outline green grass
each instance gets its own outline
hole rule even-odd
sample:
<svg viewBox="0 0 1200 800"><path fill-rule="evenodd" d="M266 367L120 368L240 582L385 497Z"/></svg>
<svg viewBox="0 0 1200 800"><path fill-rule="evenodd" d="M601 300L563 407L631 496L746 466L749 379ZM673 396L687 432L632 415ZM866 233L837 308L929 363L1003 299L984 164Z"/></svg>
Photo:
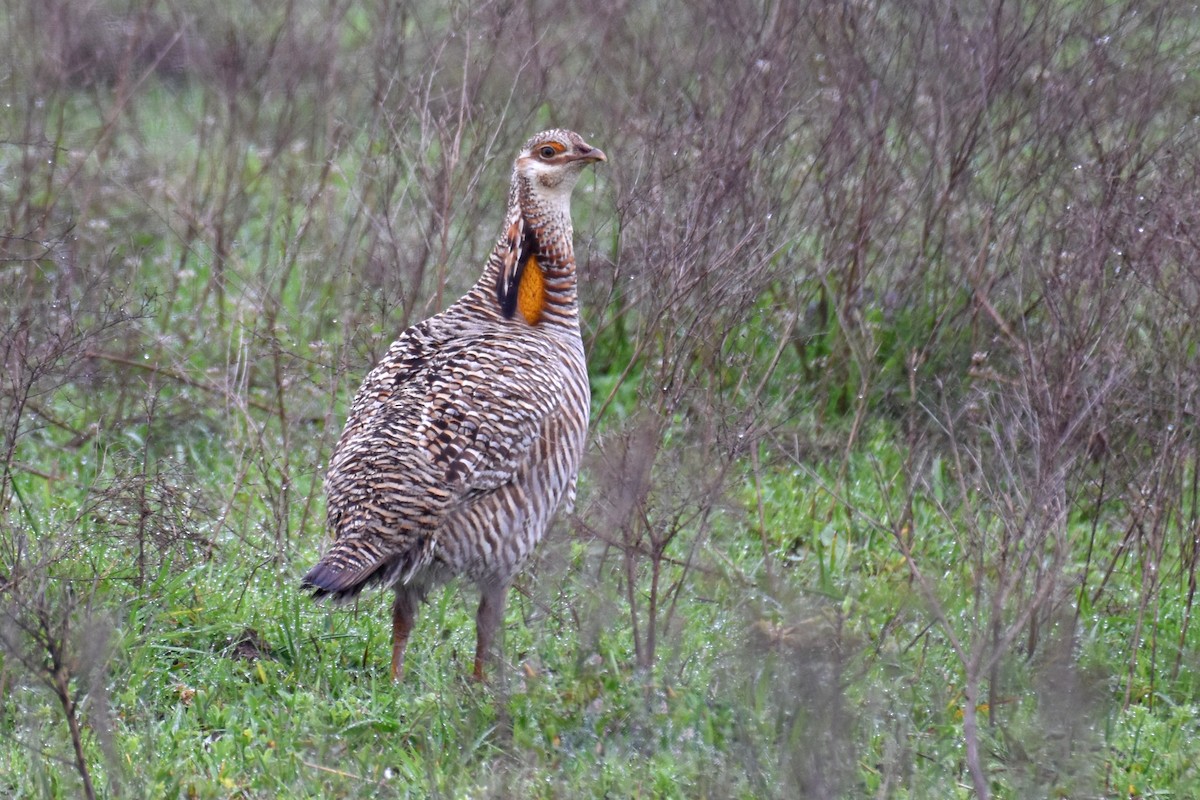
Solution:
<svg viewBox="0 0 1200 800"><path fill-rule="evenodd" d="M900 455L881 435L850 461L850 498L834 498L821 475L775 468L765 478L763 497L776 583L768 588L759 540L743 522L717 526L702 563L726 572L693 577L654 673L636 672L618 595L586 599L595 552L560 536L546 547L564 563L528 574L507 615L504 667L491 685L466 681L473 649L472 592L455 587L434 594L418 620L403 685L389 683L387 598L369 594L351 611L317 608L296 590L297 576L317 554L318 526L310 523L283 565L272 564L269 541L224 539L208 559L165 563L138 589L129 570L99 583L94 610L113 630L107 684L112 746L107 756L94 732L86 739L99 784L115 775L131 793L157 797L539 797L784 797L819 774L803 755L815 748L833 769L846 796L870 796L900 778L894 797L963 797L961 671L913 587L893 540L860 520L889 513L875 476ZM1189 795L1200 786L1197 675L1189 663L1177 680L1166 679L1170 658L1138 661L1134 703L1120 710L1133 615L1110 612L1083 630L1078 666L1055 668L1017 655L1003 661L1002 726L984 730L997 796L1116 796ZM66 763L70 740L53 698L21 677L7 661L11 688L4 701L0 780L11 797L74 796L79 784ZM971 614L959 544L937 524L923 524L922 564L944 568L938 594L965 631ZM1047 733L1048 680L1081 684L1068 735ZM56 514L28 475L22 495L42 531L60 526L78 498L62 497ZM126 565L132 551L84 536L73 562ZM213 484L234 480L229 457L205 459ZM1165 617L1156 632L1170 642L1180 621ZM598 629L586 615L612 613ZM743 511L751 516L755 501L747 490ZM543 584L563 587L557 596L539 588Z"/></svg>

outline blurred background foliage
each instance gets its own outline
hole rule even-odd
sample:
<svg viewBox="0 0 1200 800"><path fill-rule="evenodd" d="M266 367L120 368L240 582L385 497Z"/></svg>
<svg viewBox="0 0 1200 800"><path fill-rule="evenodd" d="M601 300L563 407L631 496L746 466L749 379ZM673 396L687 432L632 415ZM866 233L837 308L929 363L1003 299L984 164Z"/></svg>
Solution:
<svg viewBox="0 0 1200 800"><path fill-rule="evenodd" d="M0 644L0 787L15 796L401 796L1124 797L1200 793L1195 600L1200 533L1198 161L1200 18L1183 2L715 2L255 2L4 0L0 78ZM435 598L422 629L425 667L396 690L382 685L383 598L349 614L312 609L294 590L323 537L322 468L359 380L403 327L445 306L473 282L497 235L512 155L529 134L551 125L575 128L611 158L575 191L574 213L594 422L579 506L541 548L508 615L508 678L482 692L455 678L469 615L455 590Z"/></svg>

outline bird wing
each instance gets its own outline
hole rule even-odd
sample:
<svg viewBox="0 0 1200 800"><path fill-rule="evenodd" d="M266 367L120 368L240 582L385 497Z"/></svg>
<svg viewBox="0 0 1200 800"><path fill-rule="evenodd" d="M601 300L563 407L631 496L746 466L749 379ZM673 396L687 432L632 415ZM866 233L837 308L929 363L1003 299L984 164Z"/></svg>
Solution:
<svg viewBox="0 0 1200 800"><path fill-rule="evenodd" d="M478 499L512 480L541 431L544 419L560 405L565 383L559 361L548 351L540 356L531 350L527 330L521 334L495 330L440 342L423 322L405 332L365 380L352 405L349 420L332 456L326 482L329 526L336 542L304 580L319 593L354 594L374 578L390 580L390 575L410 576L432 558L440 521L452 510ZM377 572L391 564L385 576Z"/></svg>
<svg viewBox="0 0 1200 800"><path fill-rule="evenodd" d="M512 479L541 430L545 418L560 405L564 389L562 368L549 352L537 357L528 351L528 341L517 347L504 347L516 343L516 337L490 337L464 343L461 351L438 354L429 389L420 400L420 437L432 460L435 480L453 492L457 501L489 492Z"/></svg>

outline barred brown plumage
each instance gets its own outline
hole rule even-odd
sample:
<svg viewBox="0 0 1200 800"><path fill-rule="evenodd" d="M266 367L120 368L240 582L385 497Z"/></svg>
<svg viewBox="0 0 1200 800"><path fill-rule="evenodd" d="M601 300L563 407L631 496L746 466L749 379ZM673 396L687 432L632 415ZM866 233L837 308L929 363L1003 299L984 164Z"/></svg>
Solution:
<svg viewBox="0 0 1200 800"><path fill-rule="evenodd" d="M476 583L480 590L474 675L481 680L510 584L560 506L572 504L589 416L589 387L579 324L569 196L584 166L607 158L573 131L549 130L529 139L515 161L503 230L477 284L444 311L405 330L366 378L352 403L346 426L333 452L326 477L327 523L334 542L301 582L314 596L346 601L374 583L394 589L392 678L402 678L404 653L419 603L433 587L461 574Z"/></svg>

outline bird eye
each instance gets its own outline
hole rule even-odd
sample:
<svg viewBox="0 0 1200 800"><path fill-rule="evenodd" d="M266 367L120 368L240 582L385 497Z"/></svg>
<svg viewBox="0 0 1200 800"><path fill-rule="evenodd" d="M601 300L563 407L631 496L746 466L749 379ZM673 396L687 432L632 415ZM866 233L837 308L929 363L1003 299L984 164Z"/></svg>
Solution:
<svg viewBox="0 0 1200 800"><path fill-rule="evenodd" d="M546 145L541 148L539 152L541 156L546 159L554 157L558 152L550 145Z"/></svg>

